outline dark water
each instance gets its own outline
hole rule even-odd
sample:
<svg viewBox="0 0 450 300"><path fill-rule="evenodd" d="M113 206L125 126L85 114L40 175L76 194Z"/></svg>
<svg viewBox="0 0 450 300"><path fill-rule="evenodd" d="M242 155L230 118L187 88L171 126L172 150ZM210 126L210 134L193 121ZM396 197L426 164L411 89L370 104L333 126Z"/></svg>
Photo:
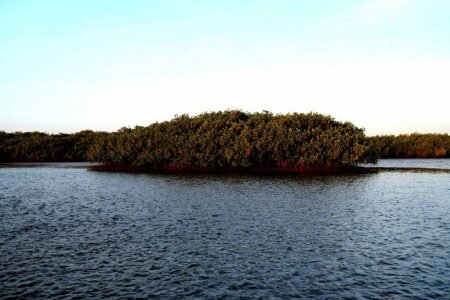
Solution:
<svg viewBox="0 0 450 300"><path fill-rule="evenodd" d="M448 299L450 291L450 173L382 172L373 174L319 177L183 176L107 173L100 173L78 168L42 168L0 168L0 298L15 297L44 298L162 298L344 298L400 298L407 297Z"/></svg>

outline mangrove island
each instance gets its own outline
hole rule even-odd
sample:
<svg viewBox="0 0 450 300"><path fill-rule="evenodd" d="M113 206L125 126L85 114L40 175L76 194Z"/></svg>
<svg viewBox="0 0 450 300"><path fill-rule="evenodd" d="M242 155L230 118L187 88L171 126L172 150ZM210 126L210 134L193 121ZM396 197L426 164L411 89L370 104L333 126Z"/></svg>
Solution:
<svg viewBox="0 0 450 300"><path fill-rule="evenodd" d="M375 149L365 135L363 130L348 122L338 122L331 117L315 113L298 113L282 115L274 115L268 112L253 113L235 110L204 113L197 116L182 115L165 122L152 124L147 127L125 128L114 133L103 136L95 143L90 153L92 160L104 163L96 169L107 170L172 171L214 172L330 172L356 168L359 164L376 163L377 156Z"/></svg>

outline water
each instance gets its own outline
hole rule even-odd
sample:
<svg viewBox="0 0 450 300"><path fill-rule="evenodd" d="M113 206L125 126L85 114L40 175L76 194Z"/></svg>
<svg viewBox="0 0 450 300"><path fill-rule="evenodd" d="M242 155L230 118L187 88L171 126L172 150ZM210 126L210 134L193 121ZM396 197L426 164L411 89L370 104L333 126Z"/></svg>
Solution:
<svg viewBox="0 0 450 300"><path fill-rule="evenodd" d="M409 169L414 168L418 169L422 168L427 169L431 169L450 170L450 159L380 159L376 166L382 168L402 168ZM369 165L372 166L374 165Z"/></svg>
<svg viewBox="0 0 450 300"><path fill-rule="evenodd" d="M88 168L94 166L99 165L98 163L82 162L47 162L25 163L18 163L14 162L12 163L0 163L0 168Z"/></svg>
<svg viewBox="0 0 450 300"><path fill-rule="evenodd" d="M81 168L0 168L0 298L141 298L310 298L389 298L393 297L446 298L450 295L450 178L449 173L392 171L349 176L269 177L235 176L188 176L105 173L89 171Z"/></svg>

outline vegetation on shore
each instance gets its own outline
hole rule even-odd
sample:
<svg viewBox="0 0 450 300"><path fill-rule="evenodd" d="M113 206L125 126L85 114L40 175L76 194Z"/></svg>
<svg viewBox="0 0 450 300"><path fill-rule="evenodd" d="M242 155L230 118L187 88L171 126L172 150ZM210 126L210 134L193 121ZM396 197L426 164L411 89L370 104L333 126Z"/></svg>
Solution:
<svg viewBox="0 0 450 300"><path fill-rule="evenodd" d="M286 171L311 170L333 170L349 168L362 164L376 162L377 158L435 158L450 157L450 136L446 134L416 134L393 136L393 135L366 137L361 129L348 122L339 122L330 117L315 113L301 114L274 115L268 112L258 113L248 113L240 111L227 111L223 112L204 113L193 117L186 115L177 116L173 120L152 124L146 127L124 128L112 133L98 132L87 130L72 134L56 134L52 135L38 132L19 133L7 133L0 131L0 162L51 162L90 161L102 162L107 169L152 170L162 169L183 170L282 170Z"/></svg>
<svg viewBox="0 0 450 300"><path fill-rule="evenodd" d="M39 132L24 132L8 133L0 131L0 162L74 162L89 161L89 148L108 133L102 132L97 132L86 130L73 134L56 134L52 135Z"/></svg>
<svg viewBox="0 0 450 300"><path fill-rule="evenodd" d="M423 134L413 133L415 134L393 136L395 135L373 136L370 139L376 149L378 156L382 158L450 158L450 136L447 134Z"/></svg>
<svg viewBox="0 0 450 300"><path fill-rule="evenodd" d="M361 129L348 122L339 122L330 117L314 113L302 114L274 115L268 112L250 114L240 111L227 111L223 112L204 113L194 117L186 115L178 116L170 121L152 124L147 127L137 127L133 129L125 129L105 136L94 145L91 152L91 159L113 166L126 166L160 170L169 169L192 170L245 170L270 169L276 171L339 169L356 166L360 164L376 162L376 153Z"/></svg>

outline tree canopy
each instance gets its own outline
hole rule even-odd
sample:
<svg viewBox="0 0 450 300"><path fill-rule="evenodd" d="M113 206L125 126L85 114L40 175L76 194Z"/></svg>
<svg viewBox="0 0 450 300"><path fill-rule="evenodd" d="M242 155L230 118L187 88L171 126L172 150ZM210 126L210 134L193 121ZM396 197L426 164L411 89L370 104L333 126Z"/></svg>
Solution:
<svg viewBox="0 0 450 300"><path fill-rule="evenodd" d="M193 117L186 115L177 116L173 120L160 123L154 123L147 127L137 127L133 129L125 129L103 136L90 150L90 159L112 165L125 165L138 167L153 168L172 166L192 168L203 168L212 170L287 167L291 168L308 167L347 167L376 162L376 153L361 129L348 122L338 122L331 117L315 113L301 114L274 115L268 112L258 113L248 113L241 111L225 111L205 113Z"/></svg>
<svg viewBox="0 0 450 300"><path fill-rule="evenodd" d="M269 112L249 113L237 110L204 113L196 116L180 115L169 121L152 124L146 127L124 128L110 133L87 130L72 134L49 134L38 132L25 132L7 133L0 130L0 162L50 162L93 161L112 166L127 166L146 169L165 168L170 167L214 170L231 169L291 168L306 168L310 167L341 168L376 162L378 158L437 158L450 157L450 136L446 134L428 134L390 135L366 137L363 130L348 122L338 122L331 117L315 113L299 113L280 115L274 115Z"/></svg>
<svg viewBox="0 0 450 300"><path fill-rule="evenodd" d="M450 157L450 136L447 134L423 134L413 133L415 134L393 136L395 135L388 135L371 137L370 139L375 147L378 154L381 158L441 158Z"/></svg>
<svg viewBox="0 0 450 300"><path fill-rule="evenodd" d="M25 132L7 133L0 130L0 162L63 162L88 161L88 150L100 137L106 134L102 132L94 132L89 130L85 130L74 134L56 134L52 135L39 132Z"/></svg>

